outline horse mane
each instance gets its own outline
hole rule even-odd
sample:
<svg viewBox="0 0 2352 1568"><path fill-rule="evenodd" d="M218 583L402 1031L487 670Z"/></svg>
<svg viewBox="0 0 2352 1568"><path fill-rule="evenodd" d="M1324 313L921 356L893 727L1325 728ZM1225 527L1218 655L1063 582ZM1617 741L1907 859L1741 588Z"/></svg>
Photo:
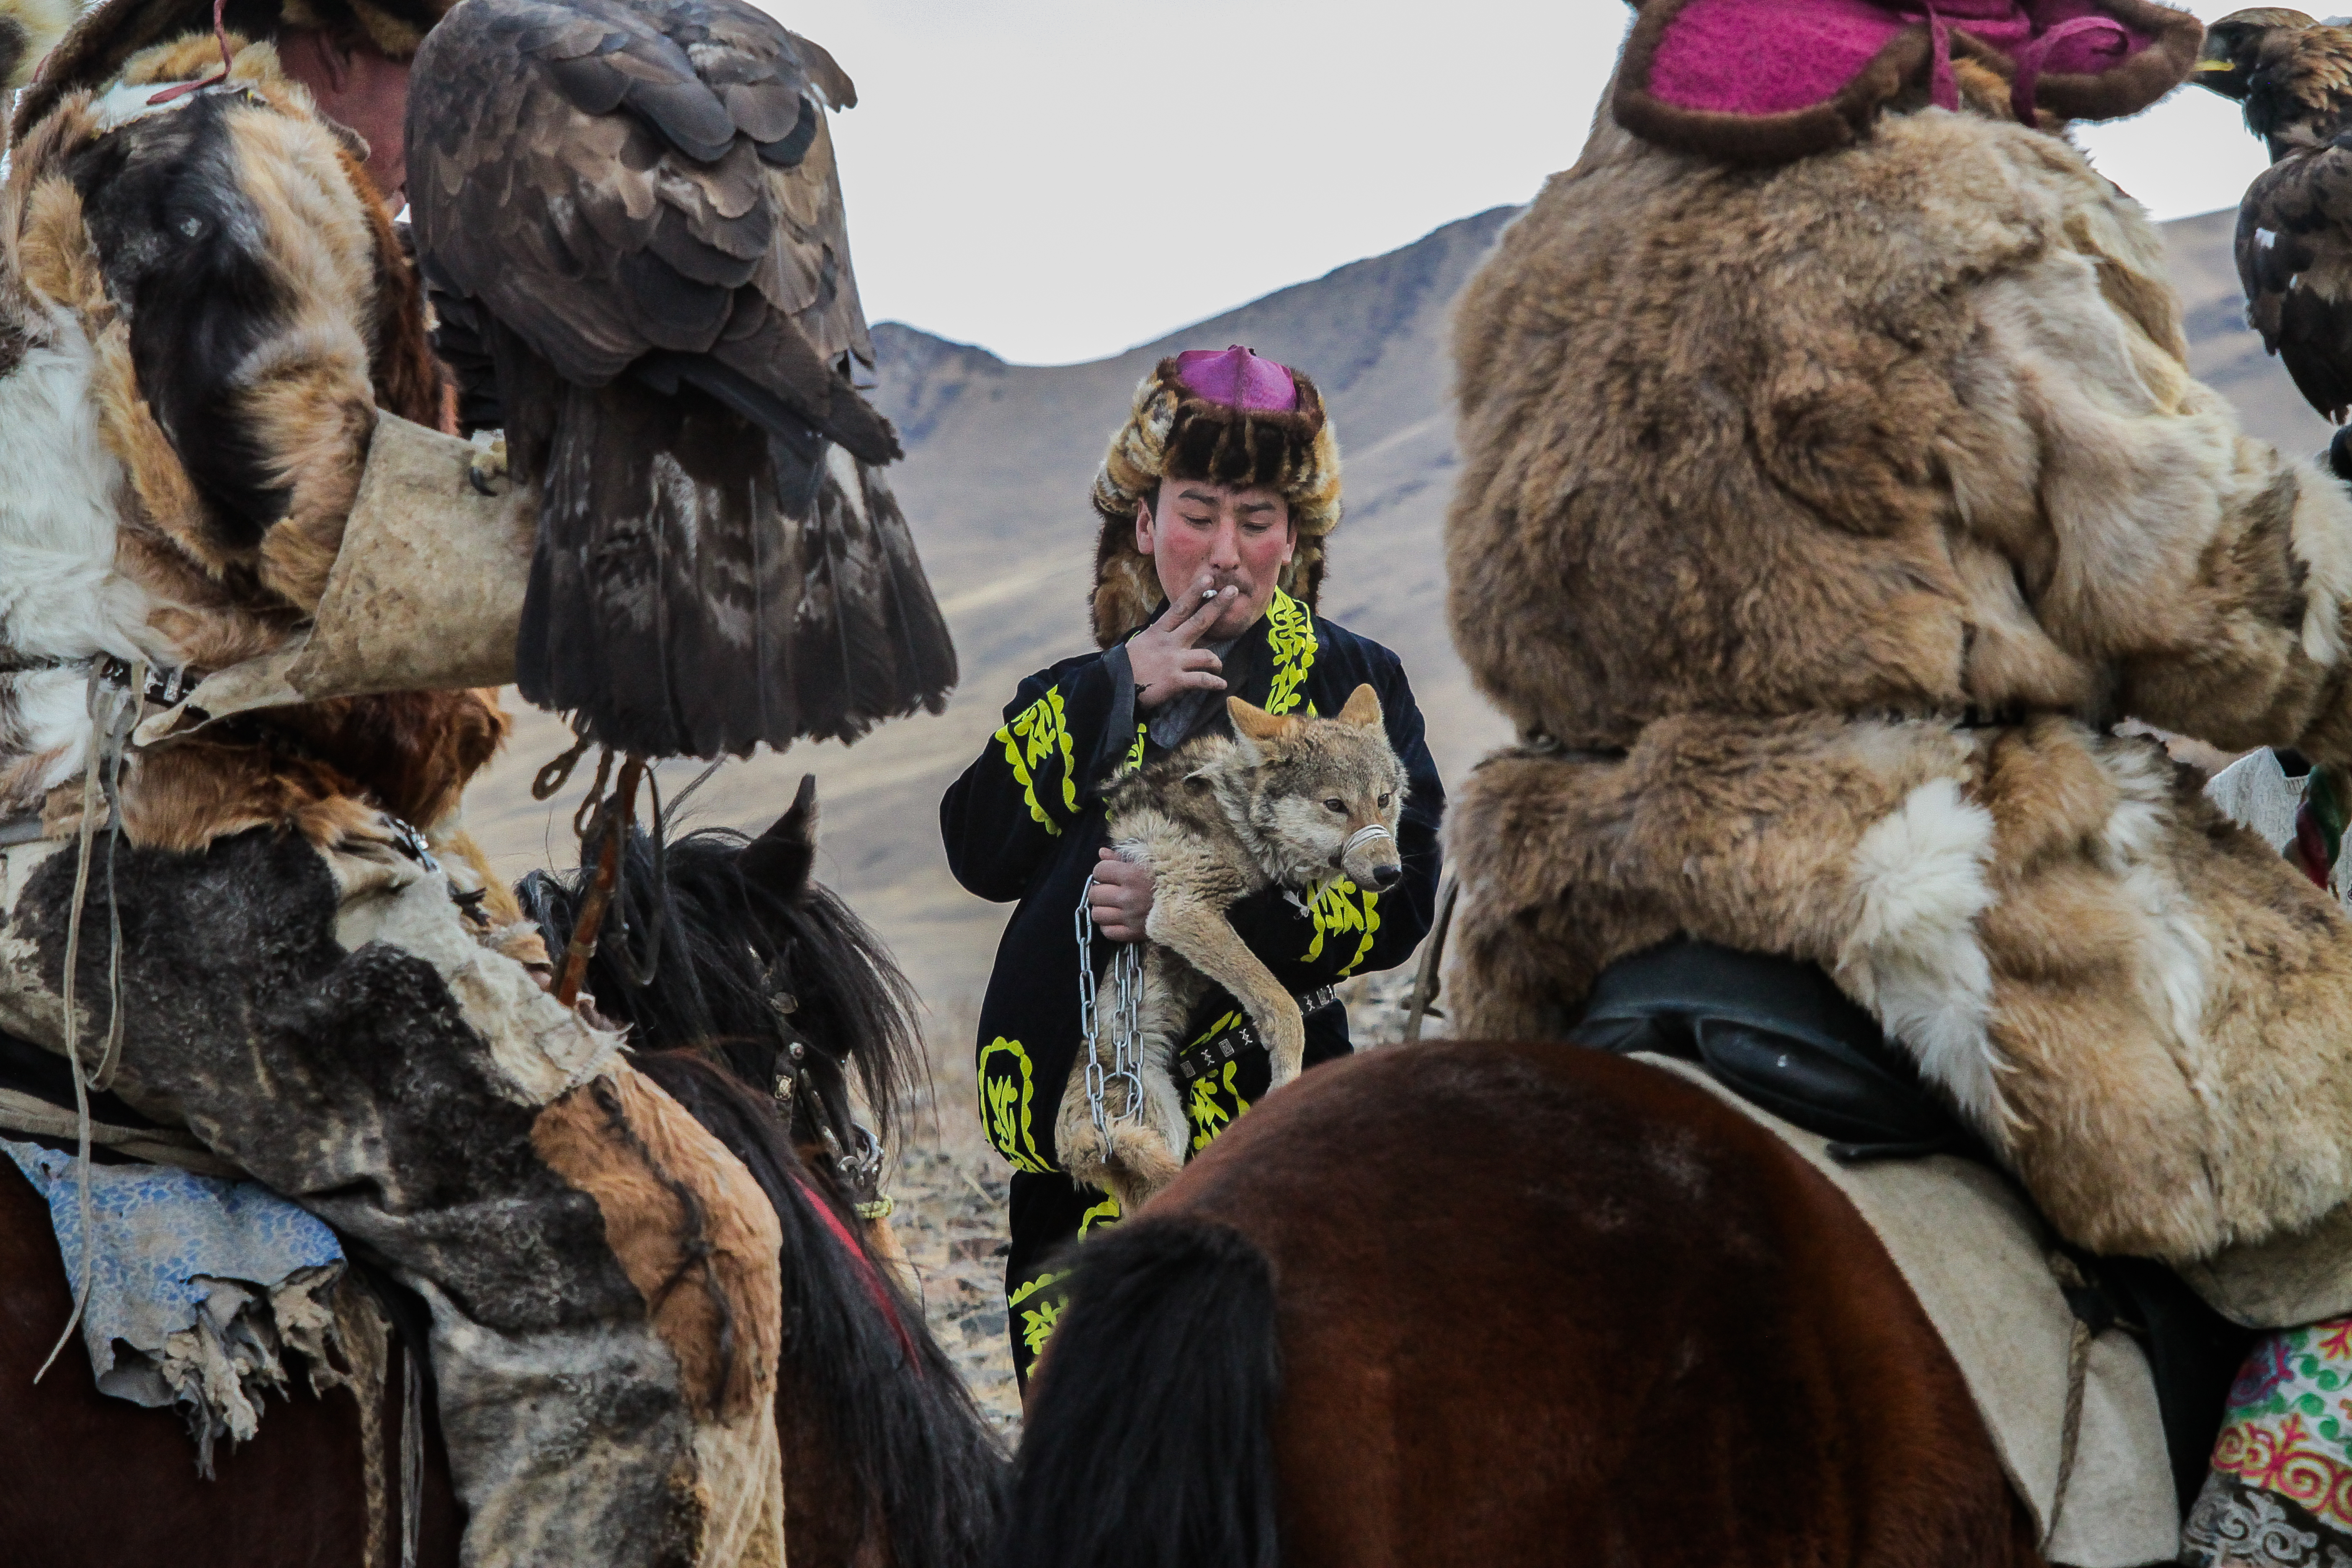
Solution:
<svg viewBox="0 0 2352 1568"><path fill-rule="evenodd" d="M813 1047L818 1095L838 1094L830 1064L851 1064L876 1119L886 1131L923 1072L913 991L880 941L834 893L807 877L808 856L745 854L757 841L735 831L705 828L662 846L639 830L625 844L621 883L585 974L600 1010L633 1026L632 1060L747 1165L777 1211L783 1232L784 1394L792 1415L814 1430L813 1460L835 1469L855 1500L849 1529L887 1531L889 1561L914 1568L978 1568L994 1534L1002 1500L1005 1457L955 1368L929 1332L921 1310L876 1258L830 1162L804 1162L769 1090L795 1037ZM515 890L554 954L567 942L588 877L532 872ZM793 1116L819 1113L803 1096ZM636 967L653 951L651 975Z"/></svg>
<svg viewBox="0 0 2352 1568"><path fill-rule="evenodd" d="M775 1208L782 1227L783 1392L793 1411L816 1424L824 1457L839 1467L865 1507L856 1514L886 1530L889 1561L914 1568L976 1568L986 1560L1003 1501L1004 1456L958 1373L927 1329L920 1308L874 1258L851 1255L839 1237L864 1230L833 1183L807 1171L772 1104L704 1055L688 1048L635 1054L635 1062L749 1167ZM830 1205L841 1228L827 1224L815 1206ZM887 1315L877 1292L887 1296L896 1323Z"/></svg>
<svg viewBox="0 0 2352 1568"><path fill-rule="evenodd" d="M620 888L587 969L585 987L606 1015L633 1026L639 1048L656 1051L692 1046L712 1051L743 1083L772 1087L783 1050L795 1037L846 1063L885 1137L927 1076L914 991L880 939L834 892L810 878L782 890L744 873L742 851L755 841L730 829L707 827L660 847L643 830L633 831L625 847ZM516 889L525 911L541 927L551 953L562 954L587 876L539 871ZM628 958L640 955L658 931L658 958L648 984L629 971ZM793 1010L781 1016L774 1003L779 990L789 992Z"/></svg>

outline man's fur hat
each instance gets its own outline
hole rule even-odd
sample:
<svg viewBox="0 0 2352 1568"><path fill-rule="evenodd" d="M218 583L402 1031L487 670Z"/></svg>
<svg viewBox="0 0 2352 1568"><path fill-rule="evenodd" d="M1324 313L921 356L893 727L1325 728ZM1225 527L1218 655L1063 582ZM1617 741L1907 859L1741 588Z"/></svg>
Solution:
<svg viewBox="0 0 2352 1568"><path fill-rule="evenodd" d="M1318 391L1307 376L1237 345L1223 351L1192 351L1164 359L1140 382L1127 423L1114 435L1092 489L1093 504L1102 521L1093 605L1094 629L1100 647L1110 647L1144 624L1162 597L1150 561L1137 551L1134 535L1137 507L1166 479L1201 479L1271 487L1286 500L1297 535L1295 553L1279 584L1285 592L1313 607L1324 566L1324 541L1340 517L1340 456Z"/></svg>

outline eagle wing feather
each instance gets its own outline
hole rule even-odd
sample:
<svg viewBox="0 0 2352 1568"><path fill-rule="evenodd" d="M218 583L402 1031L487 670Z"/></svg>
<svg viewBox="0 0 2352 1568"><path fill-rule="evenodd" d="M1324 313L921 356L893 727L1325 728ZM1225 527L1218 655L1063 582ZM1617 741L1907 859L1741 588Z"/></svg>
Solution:
<svg viewBox="0 0 2352 1568"><path fill-rule="evenodd" d="M2291 153L2255 178L2241 204L2235 249L2250 323L2261 333L2266 348L2281 357L2298 388L2315 409L2339 422L2352 404L2352 151L2334 144L2315 151Z"/></svg>

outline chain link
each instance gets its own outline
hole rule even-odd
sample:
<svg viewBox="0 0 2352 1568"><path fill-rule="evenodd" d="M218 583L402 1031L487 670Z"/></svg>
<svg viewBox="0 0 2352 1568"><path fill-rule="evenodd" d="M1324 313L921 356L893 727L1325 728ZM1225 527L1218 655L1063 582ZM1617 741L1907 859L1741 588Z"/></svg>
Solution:
<svg viewBox="0 0 2352 1568"><path fill-rule="evenodd" d="M1094 926L1088 900L1095 878L1090 874L1081 892L1074 921L1078 956L1078 980L1081 1033L1085 1045L1085 1085L1091 1121L1107 1138L1113 1115L1106 1103L1110 1084L1118 1082L1126 1091L1117 1120L1140 1121L1142 1107L1140 1019L1142 984L1140 944L1122 943L1111 962L1115 992L1110 1019L1112 1059L1107 1070L1097 1046L1098 1011L1097 986L1091 958Z"/></svg>

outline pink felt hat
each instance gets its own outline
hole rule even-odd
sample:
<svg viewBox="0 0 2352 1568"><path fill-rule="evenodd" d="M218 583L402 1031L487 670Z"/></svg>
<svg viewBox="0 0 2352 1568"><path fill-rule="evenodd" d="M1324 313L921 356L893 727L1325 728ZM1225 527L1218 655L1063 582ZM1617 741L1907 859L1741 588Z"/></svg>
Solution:
<svg viewBox="0 0 2352 1568"><path fill-rule="evenodd" d="M1191 350L1176 355L1176 375L1184 387L1202 398L1253 413L1294 411L1298 405L1298 393L1293 374L1287 367L1259 356L1244 345L1233 345L1223 351Z"/></svg>
<svg viewBox="0 0 2352 1568"><path fill-rule="evenodd" d="M1959 105L1952 62L1962 56L1998 73L2011 85L2011 112L2029 124L2039 110L2067 120L2116 118L2143 110L2188 76L2203 40L2203 26L2193 16L2147 0L1645 0L1626 45L1612 109L1621 125L1649 141L1743 163L1775 163L1842 146L1864 136L1883 107L1907 89L1922 89L1942 108Z"/></svg>

